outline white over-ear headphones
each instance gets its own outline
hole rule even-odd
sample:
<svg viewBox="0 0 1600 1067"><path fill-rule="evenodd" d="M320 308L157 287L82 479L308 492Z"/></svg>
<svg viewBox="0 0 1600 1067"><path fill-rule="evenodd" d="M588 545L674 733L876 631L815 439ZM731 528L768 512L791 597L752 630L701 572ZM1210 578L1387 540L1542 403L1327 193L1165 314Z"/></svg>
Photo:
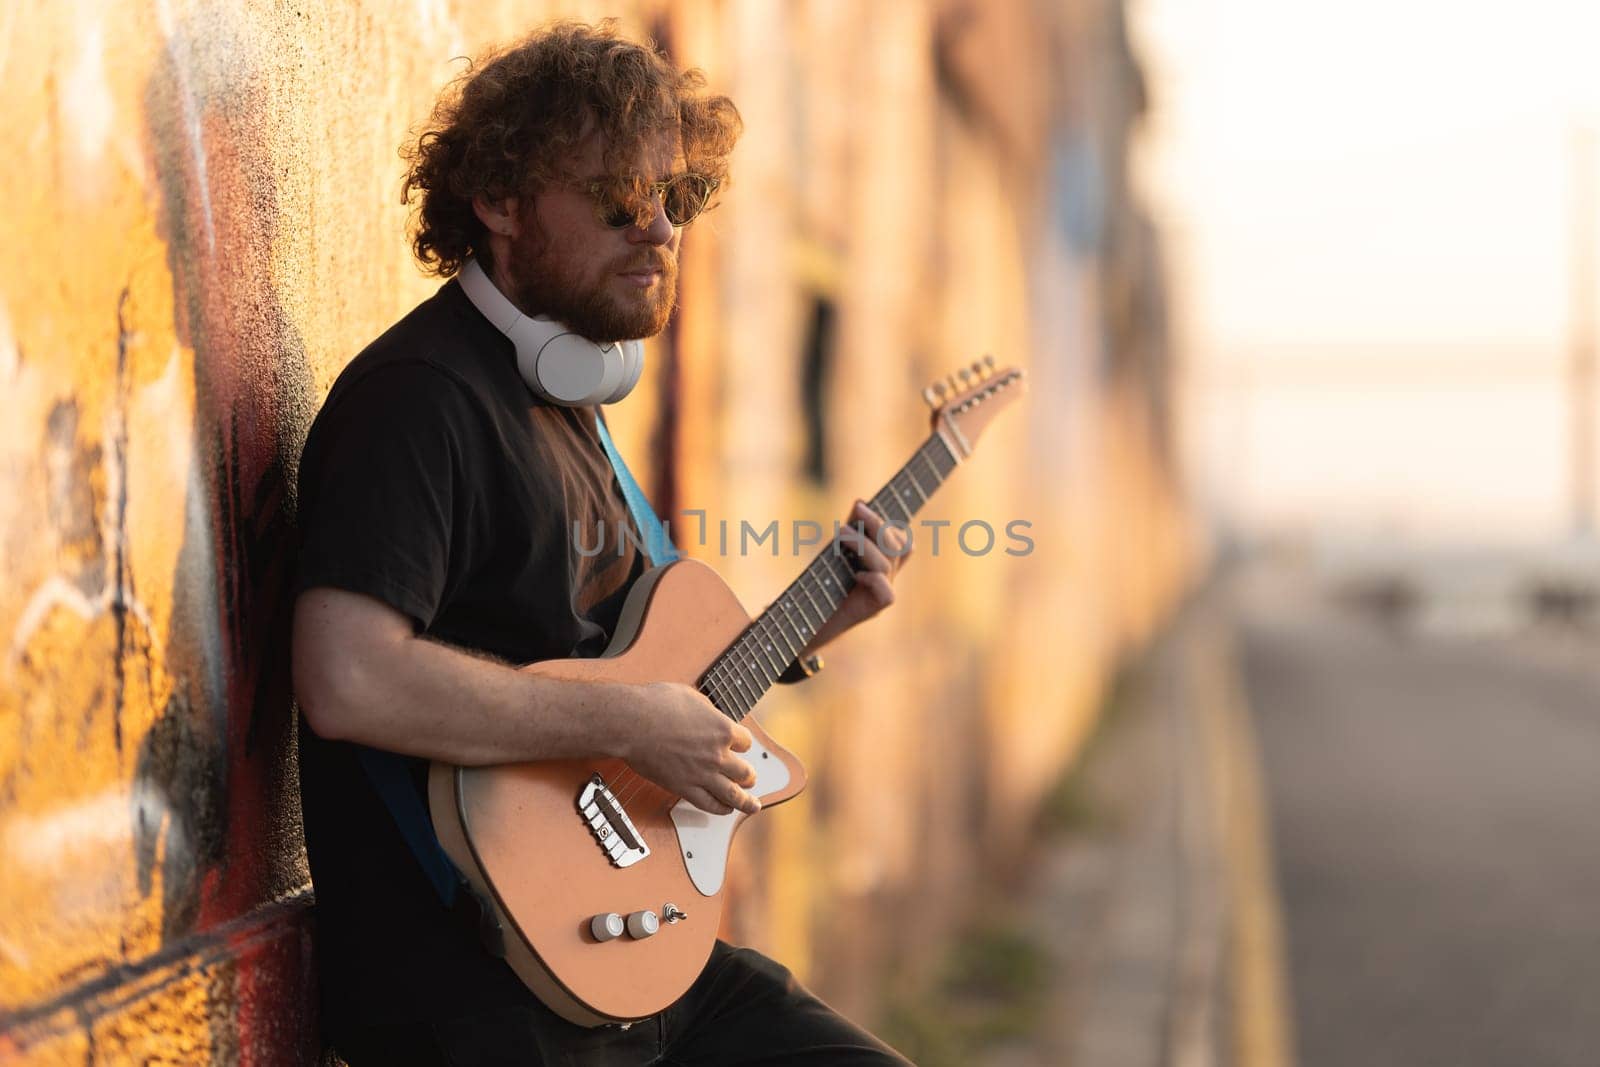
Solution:
<svg viewBox="0 0 1600 1067"><path fill-rule="evenodd" d="M577 407L618 402L630 392L642 375L643 343L630 340L601 345L575 333L560 323L543 316L526 316L507 299L474 259L469 259L458 272L461 288L480 312L515 344L518 372L535 395L554 404Z"/></svg>

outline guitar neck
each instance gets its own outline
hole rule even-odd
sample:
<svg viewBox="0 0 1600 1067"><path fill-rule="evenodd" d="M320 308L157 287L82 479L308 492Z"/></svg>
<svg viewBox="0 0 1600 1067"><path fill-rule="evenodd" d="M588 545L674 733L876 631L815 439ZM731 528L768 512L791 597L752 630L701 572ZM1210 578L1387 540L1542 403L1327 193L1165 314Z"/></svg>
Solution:
<svg viewBox="0 0 1600 1067"><path fill-rule="evenodd" d="M777 599L713 663L700 680L699 690L735 722L743 719L842 605L853 583L853 570L832 542L818 554ZM907 525L958 464L957 453L941 434L935 431L869 502L873 510L890 522Z"/></svg>

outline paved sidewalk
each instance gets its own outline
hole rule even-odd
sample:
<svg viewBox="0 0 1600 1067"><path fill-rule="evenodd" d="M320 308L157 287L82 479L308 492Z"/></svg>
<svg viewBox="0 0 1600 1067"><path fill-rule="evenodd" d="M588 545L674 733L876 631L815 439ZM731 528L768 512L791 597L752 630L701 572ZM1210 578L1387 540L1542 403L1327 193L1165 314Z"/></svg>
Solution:
<svg viewBox="0 0 1600 1067"><path fill-rule="evenodd" d="M1085 754L1072 786L1079 823L1043 847L1018 908L1022 924L1049 959L1051 978L1040 1032L990 1051L987 1067L1082 1065L1086 1067L1213 1067L1286 1067L1291 1060L1276 911L1253 746L1219 594L1210 594L1184 614L1138 667Z"/></svg>

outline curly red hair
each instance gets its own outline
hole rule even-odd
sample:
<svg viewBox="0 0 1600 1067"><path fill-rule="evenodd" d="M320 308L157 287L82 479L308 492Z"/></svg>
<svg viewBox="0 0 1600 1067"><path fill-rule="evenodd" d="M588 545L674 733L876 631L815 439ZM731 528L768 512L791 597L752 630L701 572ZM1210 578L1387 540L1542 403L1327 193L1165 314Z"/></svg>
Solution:
<svg viewBox="0 0 1600 1067"><path fill-rule="evenodd" d="M408 165L401 198L408 204L420 194L412 235L413 252L426 272L451 277L471 255L488 256L485 229L473 210L473 200L533 195L545 186L574 178L562 168L590 135L602 135L606 170L620 180L639 180L626 172L663 133L677 135L688 169L725 183L728 157L743 127L737 110L727 96L704 94L705 77L697 68L678 72L660 52L619 36L615 19L592 25L571 21L556 22L480 60L445 89L425 129L401 151Z"/></svg>

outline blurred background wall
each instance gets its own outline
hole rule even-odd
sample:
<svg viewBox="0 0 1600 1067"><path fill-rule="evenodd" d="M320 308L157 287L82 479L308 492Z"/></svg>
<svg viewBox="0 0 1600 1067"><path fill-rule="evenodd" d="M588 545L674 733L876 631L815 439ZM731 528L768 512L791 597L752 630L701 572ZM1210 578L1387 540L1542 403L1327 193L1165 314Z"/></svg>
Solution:
<svg viewBox="0 0 1600 1067"><path fill-rule="evenodd" d="M0 559L7 580L0 601L0 1060L24 1062L295 1062L315 1055L313 903L301 848L284 646L295 462L310 420L339 369L370 339L435 288L408 257L396 150L467 56L553 15L618 16L734 97L747 124L723 206L685 237L681 314L653 347L645 387L611 414L621 443L684 548L716 565L752 607L776 594L803 562L788 531L796 518L830 524L895 470L927 432L921 387L989 352L1030 372L1031 393L1001 418L924 517L950 520L937 546L922 536L893 610L840 645L817 681L772 695L762 721L812 768L811 791L741 834L727 933L778 956L848 1012L870 1020L885 976L916 967L971 908L984 878L1016 857L1033 803L1073 757L1115 665L1147 638L1181 593L1195 553L1177 477L1162 239L1129 186L1128 146L1147 99L1116 0L523 3L113 3L24 1L0 13L0 133L15 152L0 181L14 251L0 268ZM775 521L781 543L738 552L738 524ZM709 535L701 545L685 509L704 511Z"/></svg>

